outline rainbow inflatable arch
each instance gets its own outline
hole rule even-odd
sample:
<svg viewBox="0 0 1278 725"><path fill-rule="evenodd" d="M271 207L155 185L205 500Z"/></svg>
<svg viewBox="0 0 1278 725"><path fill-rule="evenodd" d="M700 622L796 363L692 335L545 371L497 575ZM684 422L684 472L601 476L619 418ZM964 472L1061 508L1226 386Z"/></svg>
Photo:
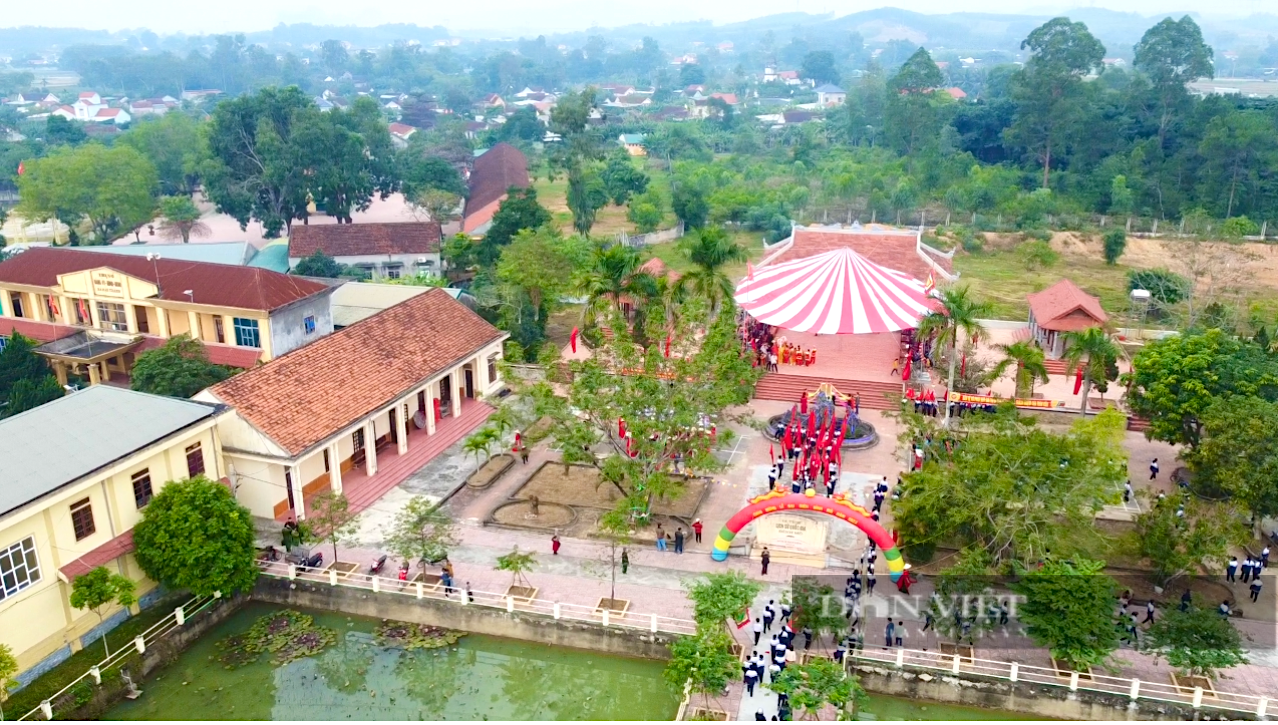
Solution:
<svg viewBox="0 0 1278 725"><path fill-rule="evenodd" d="M819 496L811 489L802 494L775 490L750 500L747 505L728 520L716 537L711 557L716 561L726 561L731 541L743 527L761 517L776 512L795 511L825 514L853 524L867 535L883 553L887 563L890 579L896 583L904 570L904 562L896 543L884 528L872 518L871 512L851 502L842 494L835 494L832 498Z"/></svg>

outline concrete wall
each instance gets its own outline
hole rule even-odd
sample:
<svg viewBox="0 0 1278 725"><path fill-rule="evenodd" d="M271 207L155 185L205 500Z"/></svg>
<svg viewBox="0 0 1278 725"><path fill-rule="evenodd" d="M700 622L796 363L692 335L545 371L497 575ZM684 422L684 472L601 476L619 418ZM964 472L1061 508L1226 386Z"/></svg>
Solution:
<svg viewBox="0 0 1278 725"><path fill-rule="evenodd" d="M1072 693L1066 688L1020 682L1016 683L964 674L962 678L940 673L920 673L870 666L857 666L856 672L867 691L912 699L1011 711L1064 720L1163 720L1180 721L1197 719L1192 708L1175 704L1142 700L1132 707L1127 697L1082 691ZM1242 713L1229 713L1229 719L1249 719ZM1205 708L1202 713L1217 715L1224 713Z"/></svg>
<svg viewBox="0 0 1278 725"><path fill-rule="evenodd" d="M456 601L420 600L396 593L379 593L306 581L260 577L252 599L288 606L343 612L348 614L418 623L475 633L625 656L661 660L669 659L669 644L677 637L669 634L610 627L605 629L600 625L516 611L512 614L487 607L460 604Z"/></svg>
<svg viewBox="0 0 1278 725"><path fill-rule="evenodd" d="M373 279L382 279L387 277L388 266L398 267L401 277L408 277L419 273L428 274L442 274L441 258L439 252L418 254L389 254L340 256L333 258L341 264L370 269ZM290 268L295 267L302 259L297 257L289 257ZM419 263L423 259L427 261Z"/></svg>
<svg viewBox="0 0 1278 725"><path fill-rule="evenodd" d="M278 357L328 335L334 332L331 301L333 287L326 291L299 301L270 313L269 330L263 330L263 335L269 334L269 353L271 357ZM314 316L316 323L314 332L306 333L304 321L307 316Z"/></svg>

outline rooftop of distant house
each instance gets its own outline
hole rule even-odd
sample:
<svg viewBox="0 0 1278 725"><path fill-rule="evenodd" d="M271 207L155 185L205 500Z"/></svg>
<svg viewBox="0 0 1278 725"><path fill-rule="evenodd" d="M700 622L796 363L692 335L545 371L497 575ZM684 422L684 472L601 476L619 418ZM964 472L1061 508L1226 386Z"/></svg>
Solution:
<svg viewBox="0 0 1278 725"><path fill-rule="evenodd" d="M289 257L294 258L305 258L319 251L333 258L354 256L431 254L439 252L442 237L441 228L437 222L401 222L395 223L328 224L324 225L293 225L289 235Z"/></svg>
<svg viewBox="0 0 1278 725"><path fill-rule="evenodd" d="M468 182L469 193L466 201L463 228L469 231L487 220L476 223L472 217L482 212L486 214L486 208L503 198L511 187L525 188L530 185L526 158L521 151L507 143L499 143L477 158Z"/></svg>

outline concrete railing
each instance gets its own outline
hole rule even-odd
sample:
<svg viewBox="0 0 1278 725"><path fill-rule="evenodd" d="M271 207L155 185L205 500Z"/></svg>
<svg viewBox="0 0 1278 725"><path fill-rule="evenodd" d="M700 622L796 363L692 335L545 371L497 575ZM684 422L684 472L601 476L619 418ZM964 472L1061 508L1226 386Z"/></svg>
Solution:
<svg viewBox="0 0 1278 725"><path fill-rule="evenodd" d="M205 610L221 597L215 596L193 598L177 608L163 619L135 637L129 645L120 648L115 653L103 660L36 707L16 719L21 720L31 720L39 713L46 720L53 720L52 702L56 700L84 680L92 678L95 685L101 685L103 674L120 664L133 654L144 654L148 646L183 626L191 619Z"/></svg>
<svg viewBox="0 0 1278 725"><path fill-rule="evenodd" d="M603 626L680 635L695 634L696 622L651 613L615 612L584 605L471 590L468 594L463 588L455 586L451 596L446 596L442 583L409 582L357 572L342 573L332 569L310 570L296 565L275 562L262 564L262 575L267 576L363 590L390 596L410 597L421 600L430 599L436 602L450 602L457 606L471 606L548 616L554 619L587 622Z"/></svg>
<svg viewBox="0 0 1278 725"><path fill-rule="evenodd" d="M845 656L845 668L860 665L876 665L889 668L932 671L959 677L964 675L1063 688L1073 692L1079 691L1101 693L1127 698L1133 703L1142 700L1186 705L1196 709L1206 708L1253 715L1264 720L1269 710L1269 697L1218 691L1207 692L1200 687L1189 689L1170 684L1096 674L1062 673L1053 669L1007 662L899 648L867 648Z"/></svg>

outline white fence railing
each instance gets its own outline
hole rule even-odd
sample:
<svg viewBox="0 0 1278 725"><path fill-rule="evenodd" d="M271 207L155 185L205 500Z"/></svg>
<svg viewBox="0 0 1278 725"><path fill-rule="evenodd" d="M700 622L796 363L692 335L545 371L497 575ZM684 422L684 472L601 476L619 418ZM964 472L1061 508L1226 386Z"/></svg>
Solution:
<svg viewBox="0 0 1278 725"><path fill-rule="evenodd" d="M451 603L456 606L476 606L484 608L549 616L556 620L574 620L612 627L680 635L695 634L696 626L694 621L653 614L627 611L620 613L585 605L478 591L469 591L455 586L448 597L442 584L416 581L403 582L397 579L356 572L344 573L331 569L313 570L282 562L264 563L261 572L266 576L362 590L382 594Z"/></svg>
<svg viewBox="0 0 1278 725"><path fill-rule="evenodd" d="M625 232L620 233L617 237L617 241L624 246L638 247L670 241L681 238L685 233L685 225L681 220L675 228L643 234L632 235Z"/></svg>
<svg viewBox="0 0 1278 725"><path fill-rule="evenodd" d="M1264 719L1269 709L1269 697L1181 687L1172 684L1087 673L1061 673L1053 669L1007 662L899 648L876 647L849 653L845 658L845 666L851 667L859 664L884 666L890 668L935 671L961 677L965 675L1064 688L1074 692L1081 691L1102 693L1128 698L1132 703L1141 700L1187 705L1195 709L1205 708L1251 714Z"/></svg>
<svg viewBox="0 0 1278 725"><path fill-rule="evenodd" d="M132 654L144 654L148 646L184 625L189 620L209 607L219 598L215 596L193 598L175 609L164 618L134 638L130 644L119 649L53 695L41 702L40 705L20 716L17 720L29 720L40 714L47 720L53 719L52 703L81 682L91 677L96 685L101 685L102 675L121 663Z"/></svg>

